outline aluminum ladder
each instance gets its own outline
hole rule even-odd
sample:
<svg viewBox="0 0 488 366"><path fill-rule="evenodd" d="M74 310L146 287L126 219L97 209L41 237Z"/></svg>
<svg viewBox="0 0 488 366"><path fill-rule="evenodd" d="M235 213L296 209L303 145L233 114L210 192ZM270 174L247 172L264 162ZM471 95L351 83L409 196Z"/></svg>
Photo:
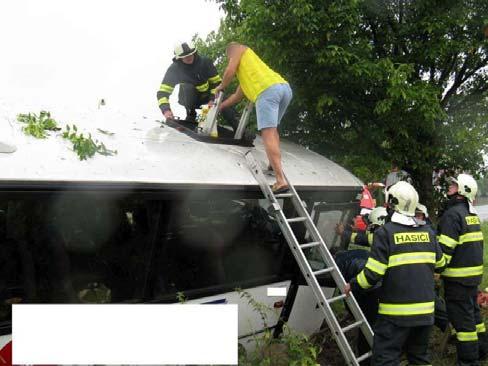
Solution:
<svg viewBox="0 0 488 366"><path fill-rule="evenodd" d="M204 125L205 125L201 132L206 135L210 135L213 131L217 129L217 119L220 105L223 101L223 94L221 91L216 97L214 106L211 108L206 117ZM252 102L248 102L239 121L237 128L234 134L234 139L240 140L243 136L245 130L248 124L251 113L254 105Z"/></svg>
<svg viewBox="0 0 488 366"><path fill-rule="evenodd" d="M344 333L355 328L359 327L371 347L373 343L373 332L352 294L347 297L344 293L345 281L318 230L314 224L302 200L289 180L285 177L289 186L289 192L274 195L260 166L254 157L250 149L245 155L248 164L264 195L270 204L269 211L274 215L306 281L312 290L320 308L325 316L326 321L342 353L347 365L358 366L360 362L372 356L372 351L356 356ZM333 302L345 300L354 317L355 322L342 328L331 307ZM330 272L341 294L327 299L322 289L317 276ZM315 247L319 248L320 255L325 264L325 268L316 271L312 270L311 266L303 250ZM291 227L292 223L303 223L312 241L300 244ZM277 199L290 199L298 216L291 218L286 217Z"/></svg>

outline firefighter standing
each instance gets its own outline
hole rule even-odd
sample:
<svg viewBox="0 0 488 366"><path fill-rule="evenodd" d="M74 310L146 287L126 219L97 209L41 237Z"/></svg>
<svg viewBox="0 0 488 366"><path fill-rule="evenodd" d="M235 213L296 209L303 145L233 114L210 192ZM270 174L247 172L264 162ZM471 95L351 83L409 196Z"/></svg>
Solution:
<svg viewBox="0 0 488 366"><path fill-rule="evenodd" d="M488 352L488 342L485 326L480 316L480 311L477 302L477 288L481 281L483 273L483 236L480 226L480 220L474 210L472 204L477 192L477 182L469 175L460 173L457 179L451 179L448 192L449 199L446 210L441 218L439 226L439 242L447 260L448 265L442 276L444 283L445 296L449 320L456 331L457 345L457 356L459 365L478 365L478 360L485 357Z"/></svg>
<svg viewBox="0 0 488 366"><path fill-rule="evenodd" d="M363 271L346 286L345 292L369 289L382 279L379 301L378 317L374 327L373 366L399 365L403 348L405 348L410 365L430 365L430 357L428 353L428 339L434 320L434 303L435 299L434 282L434 270L441 271L445 266L445 259L430 226L419 226L414 218L418 195L413 186L406 182L400 181L388 189L387 202L391 213L391 221L375 231L370 257Z"/></svg>

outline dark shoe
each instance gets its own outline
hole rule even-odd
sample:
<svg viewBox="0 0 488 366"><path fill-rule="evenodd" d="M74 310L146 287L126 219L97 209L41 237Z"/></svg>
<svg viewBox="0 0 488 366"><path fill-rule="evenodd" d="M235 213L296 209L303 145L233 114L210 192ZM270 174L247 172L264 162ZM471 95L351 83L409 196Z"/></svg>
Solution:
<svg viewBox="0 0 488 366"><path fill-rule="evenodd" d="M196 111L194 110L189 110L187 109L186 111L187 115L185 120L189 122L196 122Z"/></svg>
<svg viewBox="0 0 488 366"><path fill-rule="evenodd" d="M289 191L289 186L286 185L278 187L275 183L272 187L272 190L273 194L278 194L285 193Z"/></svg>
<svg viewBox="0 0 488 366"><path fill-rule="evenodd" d="M243 144L250 146L252 146L254 141L256 137L256 133L255 132L248 129L246 129L243 134L242 139L241 139Z"/></svg>

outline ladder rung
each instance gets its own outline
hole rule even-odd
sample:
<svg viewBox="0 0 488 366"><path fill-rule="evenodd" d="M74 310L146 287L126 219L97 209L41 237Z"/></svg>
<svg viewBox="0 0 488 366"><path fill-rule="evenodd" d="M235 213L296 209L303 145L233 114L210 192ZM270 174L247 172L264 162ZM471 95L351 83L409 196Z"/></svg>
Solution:
<svg viewBox="0 0 488 366"><path fill-rule="evenodd" d="M366 353L357 358L356 360L358 363L372 356L372 351L370 351Z"/></svg>
<svg viewBox="0 0 488 366"><path fill-rule="evenodd" d="M327 300L329 302L327 303L332 303L339 300L343 299L347 297L348 296L344 294L340 294L342 295L339 295L335 297L331 298Z"/></svg>
<svg viewBox="0 0 488 366"><path fill-rule="evenodd" d="M299 246L303 249L317 246L321 244L320 240L315 242L310 242Z"/></svg>
<svg viewBox="0 0 488 366"><path fill-rule="evenodd" d="M342 329L342 330L344 333L363 324L363 320L359 320L354 323L350 324L350 325L343 328Z"/></svg>
<svg viewBox="0 0 488 366"><path fill-rule="evenodd" d="M287 218L287 222L291 223L298 222L302 222L307 220L307 217L297 217L288 219Z"/></svg>
<svg viewBox="0 0 488 366"><path fill-rule="evenodd" d="M277 194L276 193L275 198L288 198L293 197L293 194L291 193L283 193L279 194Z"/></svg>
<svg viewBox="0 0 488 366"><path fill-rule="evenodd" d="M331 267L323 269L313 272L314 275L316 276L326 273L332 272L334 269L334 267Z"/></svg>

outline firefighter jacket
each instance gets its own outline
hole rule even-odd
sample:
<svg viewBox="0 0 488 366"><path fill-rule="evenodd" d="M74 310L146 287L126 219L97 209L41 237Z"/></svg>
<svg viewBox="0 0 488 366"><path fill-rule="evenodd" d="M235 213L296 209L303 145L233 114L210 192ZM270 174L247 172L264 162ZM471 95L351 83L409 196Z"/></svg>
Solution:
<svg viewBox="0 0 488 366"><path fill-rule="evenodd" d="M158 103L160 108L163 113L170 109L169 102L169 97L177 84L187 83L194 85L201 99L205 96L210 96L212 100L215 95L215 88L221 83L221 78L211 60L195 53L195 58L193 64L186 64L179 60L173 59L173 62L167 70L159 89L157 93Z"/></svg>
<svg viewBox="0 0 488 366"><path fill-rule="evenodd" d="M456 282L466 286L476 286L480 284L483 272L483 234L481 230L479 217L474 213L470 213L470 207L466 198L457 195L449 200L446 210L440 220L438 231L438 239L447 261L447 267L442 274L444 280Z"/></svg>
<svg viewBox="0 0 488 366"><path fill-rule="evenodd" d="M365 230L360 230L353 232L350 228L346 228L343 233L341 237L341 248L347 248L351 244L368 247L372 245L373 239L373 233L369 230L363 231Z"/></svg>
<svg viewBox="0 0 488 366"><path fill-rule="evenodd" d="M433 324L434 318L434 302L435 298L434 283L434 271L441 271L445 266L445 259L436 238L435 234L429 226L408 226L392 221L375 230L370 256L363 271L356 276L351 282L352 291L369 289L381 280L383 280L380 294L378 314L387 317L400 326L420 326Z"/></svg>

